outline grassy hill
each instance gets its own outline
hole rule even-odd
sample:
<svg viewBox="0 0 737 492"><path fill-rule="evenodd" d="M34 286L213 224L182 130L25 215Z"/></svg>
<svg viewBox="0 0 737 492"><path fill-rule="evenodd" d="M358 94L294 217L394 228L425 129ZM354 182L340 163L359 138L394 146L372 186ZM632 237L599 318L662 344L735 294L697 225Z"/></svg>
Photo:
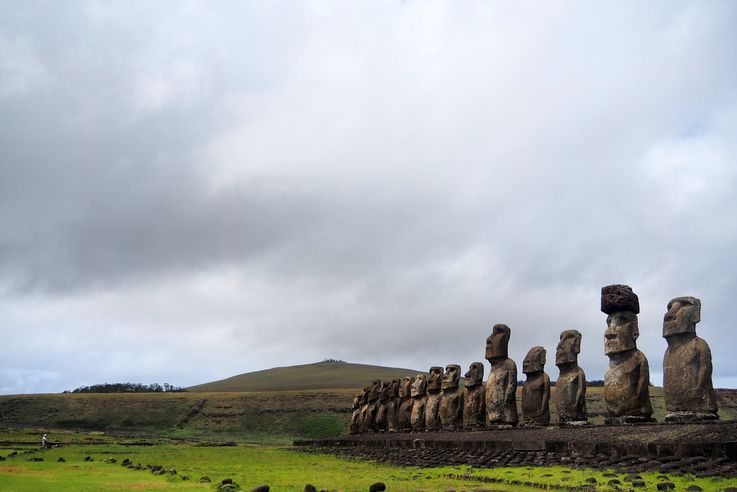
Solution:
<svg viewBox="0 0 737 492"><path fill-rule="evenodd" d="M388 380L410 376L414 377L420 371L408 369L349 363L340 361L326 361L317 363L275 368L247 373L216 381L193 386L186 389L191 392L246 392L303 390L345 388L358 388L365 387L374 379Z"/></svg>

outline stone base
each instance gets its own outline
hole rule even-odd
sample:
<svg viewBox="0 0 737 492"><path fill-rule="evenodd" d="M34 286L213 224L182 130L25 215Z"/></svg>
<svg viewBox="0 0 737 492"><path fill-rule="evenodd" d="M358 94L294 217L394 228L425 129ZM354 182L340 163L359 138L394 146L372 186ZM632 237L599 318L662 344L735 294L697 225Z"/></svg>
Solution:
<svg viewBox="0 0 737 492"><path fill-rule="evenodd" d="M486 427L487 430L507 430L515 428L517 425L517 423L489 423Z"/></svg>
<svg viewBox="0 0 737 492"><path fill-rule="evenodd" d="M671 412L666 415L665 420L667 422L688 422L701 421L718 420L719 418L718 413L699 412L681 411L676 412Z"/></svg>
<svg viewBox="0 0 737 492"><path fill-rule="evenodd" d="M519 424L520 429L521 428L541 428L549 426L549 423L546 424L532 421L525 421Z"/></svg>
<svg viewBox="0 0 737 492"><path fill-rule="evenodd" d="M561 422L560 421L558 425L561 427L580 427L593 425L587 420L571 420L569 421L565 421Z"/></svg>
<svg viewBox="0 0 737 492"><path fill-rule="evenodd" d="M652 423L657 421L650 416L634 415L629 416L611 417L607 417L605 421L607 425L637 424L648 423Z"/></svg>

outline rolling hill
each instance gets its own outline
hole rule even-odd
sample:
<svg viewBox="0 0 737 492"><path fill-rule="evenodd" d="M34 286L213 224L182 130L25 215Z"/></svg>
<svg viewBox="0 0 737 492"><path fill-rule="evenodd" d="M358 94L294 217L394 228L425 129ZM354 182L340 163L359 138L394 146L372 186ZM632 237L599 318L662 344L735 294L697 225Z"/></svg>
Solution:
<svg viewBox="0 0 737 492"><path fill-rule="evenodd" d="M374 379L387 380L417 375L420 371L408 369L349 363L341 361L324 361L317 363L275 368L242 374L217 381L196 385L186 389L190 392L250 392L306 390L346 388L359 388L367 386Z"/></svg>

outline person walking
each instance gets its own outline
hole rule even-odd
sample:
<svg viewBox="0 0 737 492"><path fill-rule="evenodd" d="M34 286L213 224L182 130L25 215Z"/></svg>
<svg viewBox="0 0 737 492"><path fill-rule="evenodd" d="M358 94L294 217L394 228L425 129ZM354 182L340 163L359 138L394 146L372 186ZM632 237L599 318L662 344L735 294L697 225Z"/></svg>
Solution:
<svg viewBox="0 0 737 492"><path fill-rule="evenodd" d="M45 449L47 448L48 444L48 438L46 433L44 433L41 439L42 448Z"/></svg>

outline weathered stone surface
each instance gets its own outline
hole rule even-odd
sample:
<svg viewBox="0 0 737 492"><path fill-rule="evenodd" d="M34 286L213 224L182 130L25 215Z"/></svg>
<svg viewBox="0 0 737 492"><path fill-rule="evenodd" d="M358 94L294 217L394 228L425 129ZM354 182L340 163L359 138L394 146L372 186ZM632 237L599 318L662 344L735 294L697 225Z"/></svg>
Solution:
<svg viewBox="0 0 737 492"><path fill-rule="evenodd" d="M561 333L556 352L556 365L561 371L556 383L556 406L560 425L575 424L585 424L587 419L586 406L586 380L584 371L578 365L578 357L582 335L576 330L566 330Z"/></svg>
<svg viewBox="0 0 737 492"><path fill-rule="evenodd" d="M607 328L605 334L605 353L611 359L604 378L604 397L608 412L610 423L651 421L652 408L649 396L649 366L646 356L636 348L636 340L639 336L638 320L635 310L611 311L612 307L620 308L624 307L639 310L639 305L634 305L631 301L625 302L619 298L626 298L632 290L625 286L610 286L602 289L602 311L606 305L610 313L607 319ZM616 301L604 300L607 295ZM630 298L636 295L631 292Z"/></svg>
<svg viewBox="0 0 737 492"><path fill-rule="evenodd" d="M367 404L365 408L364 421L362 432L376 431L376 423L375 419L378 408L378 402L381 385L381 381L377 379L372 381L371 385L369 386L367 400L368 398Z"/></svg>
<svg viewBox="0 0 737 492"><path fill-rule="evenodd" d="M425 409L425 430L430 431L436 431L440 430L441 426L439 411L440 407L441 394L443 377L443 368L438 366L434 366L430 368L427 386L427 397Z"/></svg>
<svg viewBox="0 0 737 492"><path fill-rule="evenodd" d="M427 397L427 377L423 374L418 374L412 384L411 395L413 402L411 418L411 429L416 432L424 430L425 424L425 409Z"/></svg>
<svg viewBox="0 0 737 492"><path fill-rule="evenodd" d="M355 395L353 400L352 409L353 410L351 419L350 428L350 434L356 434L361 432L361 406L366 400L367 394L367 390L364 388Z"/></svg>
<svg viewBox="0 0 737 492"><path fill-rule="evenodd" d="M663 361L664 393L668 414L665 420L705 420L718 418L716 399L712 382L712 364L710 348L707 343L696 335L696 324L700 321L701 301L694 297L679 297L671 300L668 304L663 324L663 334L668 344Z"/></svg>
<svg viewBox="0 0 737 492"><path fill-rule="evenodd" d="M382 382L380 386L376 413L375 418L375 431L382 432L388 430L388 421L387 417L390 398L389 395L390 382Z"/></svg>
<svg viewBox="0 0 737 492"><path fill-rule="evenodd" d="M442 430L458 430L462 428L463 424L464 394L463 389L459 387L461 366L450 364L445 367L445 373L442 383L442 392L439 412Z"/></svg>
<svg viewBox="0 0 737 492"><path fill-rule="evenodd" d="M518 420L516 401L517 373L516 363L508 357L508 344L511 334L511 330L506 324L495 324L492 333L487 339L486 346L486 359L492 364L486 389L486 402L487 426L492 427L500 425L516 425Z"/></svg>
<svg viewBox="0 0 737 492"><path fill-rule="evenodd" d="M465 375L466 381L465 385L466 393L464 397L463 420L464 429L471 430L482 429L485 425L486 414L485 409L485 398L486 388L483 382L484 365L480 362L475 362L470 365L469 371Z"/></svg>
<svg viewBox="0 0 737 492"><path fill-rule="evenodd" d="M399 431L406 431L411 430L411 421L413 402L412 395L411 395L413 379L409 377L404 377L400 386L399 393L399 397L400 401L397 420L397 426Z"/></svg>
<svg viewBox="0 0 737 492"><path fill-rule="evenodd" d="M398 420L399 406L401 402L399 395L399 390L401 383L401 379L393 379L389 385L388 394L389 400L387 406L387 426L389 432L397 432L398 428Z"/></svg>
<svg viewBox="0 0 737 492"><path fill-rule="evenodd" d="M607 314L611 314L622 311L629 311L639 315L640 310L638 297L629 286L625 285L616 284L603 287L601 290L601 311Z"/></svg>
<svg viewBox="0 0 737 492"><path fill-rule="evenodd" d="M549 406L550 392L550 383L548 375L544 371L544 367L546 360L546 352L544 348L539 345L530 349L523 363L523 371L527 377L522 389L522 394L521 403L523 419L525 424L542 425L548 425L550 420Z"/></svg>

